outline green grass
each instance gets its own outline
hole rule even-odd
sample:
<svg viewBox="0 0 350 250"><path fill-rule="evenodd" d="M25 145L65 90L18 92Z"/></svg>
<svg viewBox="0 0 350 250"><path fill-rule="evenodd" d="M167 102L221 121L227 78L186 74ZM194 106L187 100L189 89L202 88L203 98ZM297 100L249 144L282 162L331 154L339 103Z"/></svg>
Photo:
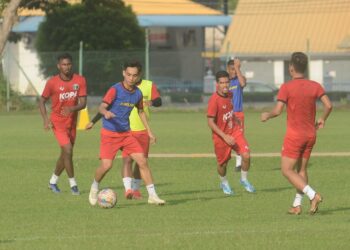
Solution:
<svg viewBox="0 0 350 250"><path fill-rule="evenodd" d="M252 168L249 177L258 190L256 195L247 194L238 183L239 175L232 171L233 161L229 172L229 180L236 193L234 197L225 197L219 187L215 158L154 158L150 160L159 195L168 201L165 207L150 206L144 201L129 201L124 199L120 170L120 159L116 160L114 167L102 182L101 187L111 187L118 192L118 206L112 209L102 209L88 205L87 197L94 172L99 163L99 124L92 132L79 131L74 158L77 180L83 195L77 197L70 194L66 174L60 179L61 195L54 195L46 187L59 152L57 144L51 133L44 133L39 114L0 114L0 161L1 165L0 212L0 249L100 249L104 248L115 249L348 249L350 242L350 210L348 157L313 157L310 161L310 184L323 194L325 201L321 205L319 214L312 216L307 215L308 203L306 197L303 202L304 213L299 216L288 216L286 212L292 201L295 192L287 181L280 175L279 158L252 158ZM205 112L157 112L152 115L152 126L159 142L151 148L151 153L213 153L210 131L207 126ZM285 128L285 117L280 117L265 124L259 123L259 112L246 112L247 137L253 153L279 152ZM315 152L349 152L350 135L347 131L350 120L347 110L333 112L324 130L320 130ZM142 194L147 196L144 188Z"/></svg>

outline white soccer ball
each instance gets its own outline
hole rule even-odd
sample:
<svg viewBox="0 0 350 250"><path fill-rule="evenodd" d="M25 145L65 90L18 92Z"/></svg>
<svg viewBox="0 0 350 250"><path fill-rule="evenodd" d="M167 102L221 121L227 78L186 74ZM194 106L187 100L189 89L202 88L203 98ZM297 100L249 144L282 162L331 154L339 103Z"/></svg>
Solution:
<svg viewBox="0 0 350 250"><path fill-rule="evenodd" d="M108 188L101 190L98 194L98 205L102 208L110 208L114 207L117 201L117 195L112 189Z"/></svg>

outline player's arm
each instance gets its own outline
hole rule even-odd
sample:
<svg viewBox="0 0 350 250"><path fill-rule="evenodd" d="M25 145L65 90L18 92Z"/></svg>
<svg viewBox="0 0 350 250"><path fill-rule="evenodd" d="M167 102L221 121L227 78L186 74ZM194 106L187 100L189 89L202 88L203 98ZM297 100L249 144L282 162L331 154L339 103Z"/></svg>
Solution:
<svg viewBox="0 0 350 250"><path fill-rule="evenodd" d="M73 113L81 110L85 108L86 106L87 98L86 96L82 96L78 98L78 104L74 106L66 106L62 107L62 115L68 115L69 113Z"/></svg>
<svg viewBox="0 0 350 250"><path fill-rule="evenodd" d="M208 125L212 130L213 131L221 137L228 145L232 146L236 143L235 142L234 138L229 135L225 134L216 124L215 121L215 117L208 116L207 119Z"/></svg>
<svg viewBox="0 0 350 250"><path fill-rule="evenodd" d="M244 75L242 74L240 69L241 65L240 60L238 59L234 59L234 66L236 73L236 75L239 81L241 87L243 88L245 87L247 83L246 84L246 79Z"/></svg>
<svg viewBox="0 0 350 250"><path fill-rule="evenodd" d="M53 126L52 125L49 118L47 114L46 106L45 105L48 100L49 99L42 96L41 95L39 102L39 108L44 124L44 129L47 130L51 130L49 129Z"/></svg>
<svg viewBox="0 0 350 250"><path fill-rule="evenodd" d="M330 100L327 95L323 95L320 99L323 105L323 112L321 117L317 120L316 126L317 130L319 128L323 128L325 126L325 122L327 119L332 110L332 104Z"/></svg>
<svg viewBox="0 0 350 250"><path fill-rule="evenodd" d="M102 102L99 107L99 113L105 117L105 119L110 119L116 116L115 114L108 110L108 107L111 105L105 102Z"/></svg>
<svg viewBox="0 0 350 250"><path fill-rule="evenodd" d="M264 122L265 122L270 119L278 116L282 113L285 103L282 101L278 100L274 108L269 112L263 112L261 115L261 121Z"/></svg>
<svg viewBox="0 0 350 250"><path fill-rule="evenodd" d="M152 144L156 143L156 138L152 131L151 131L146 114L144 113L143 109L138 109L138 113L141 120L148 133L150 139L150 143Z"/></svg>
<svg viewBox="0 0 350 250"><path fill-rule="evenodd" d="M88 130L92 128L103 116L99 111L87 125L86 125L85 129ZM108 111L111 107L111 106L110 104L107 108Z"/></svg>
<svg viewBox="0 0 350 250"><path fill-rule="evenodd" d="M162 104L162 100L160 96L159 92L155 83L152 83L151 98L151 100L150 101L146 101L145 100L144 105L156 107L160 107Z"/></svg>

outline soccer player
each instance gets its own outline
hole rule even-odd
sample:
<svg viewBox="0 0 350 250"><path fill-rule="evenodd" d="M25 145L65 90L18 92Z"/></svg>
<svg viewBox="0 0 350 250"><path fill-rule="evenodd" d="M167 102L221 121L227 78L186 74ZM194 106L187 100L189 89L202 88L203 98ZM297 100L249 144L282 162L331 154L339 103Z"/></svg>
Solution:
<svg viewBox="0 0 350 250"><path fill-rule="evenodd" d="M322 199L321 195L314 190L308 183L307 167L311 152L316 140L316 130L325 126L325 122L329 115L332 109L332 104L319 83L305 79L305 74L308 64L307 56L301 52L296 52L291 55L289 67L289 72L292 78L292 80L283 84L280 89L277 98L277 102L272 111L261 113L261 121L264 122L281 114L285 105L287 106L287 128L282 148L281 159L281 167L282 173L295 188L297 192L292 207L287 212L298 215L301 213L301 207L303 194L306 194L310 201L310 214L315 214ZM323 105L323 113L315 124L316 110L316 102L319 98Z"/></svg>
<svg viewBox="0 0 350 250"><path fill-rule="evenodd" d="M217 92L212 95L208 103L207 116L208 125L212 131L212 136L217 162L217 169L224 194L233 195L234 193L230 186L226 177L226 168L231 156L231 151L233 150L242 156L242 168L240 182L248 192L254 193L255 189L249 182L247 178L248 172L250 165L250 152L248 144L243 134L239 121L234 114L234 110L231 99L232 99L232 95L229 90L229 74L225 71L220 71L216 73Z"/></svg>
<svg viewBox="0 0 350 250"><path fill-rule="evenodd" d="M227 69L226 69L229 74L230 79L230 83L229 90L232 94L232 102L234 109L234 114L240 121L243 132L244 134L244 124L243 101L243 88L247 85L245 76L241 73L240 69L241 65L240 60L236 58L237 59L232 59L227 62ZM236 155L236 164L235 171L237 172L241 171L242 158L240 155Z"/></svg>
<svg viewBox="0 0 350 250"><path fill-rule="evenodd" d="M86 107L87 92L86 87L86 82L85 78L72 72L72 59L71 55L66 53L58 56L57 66L59 73L48 80L46 84L39 102L39 108L44 124L44 129L48 130L52 129L57 140L61 148L61 152L56 164L55 170L49 182L49 188L55 193L60 193L60 190L57 185L58 179L65 168L69 179L70 188L73 195L80 195L79 190L74 175L74 170L72 158L73 154L73 149L76 137L76 128L78 111ZM52 111L49 120L45 104L51 98L51 107Z"/></svg>
<svg viewBox="0 0 350 250"><path fill-rule="evenodd" d="M132 168L133 160L123 151L122 155L123 157L123 167L122 171L123 181L125 189L125 197L129 199L142 199L141 192L139 191L141 182L141 177L139 167L136 162L132 172ZM148 119L150 115L149 108L150 106L159 107L163 104L158 90L156 85L152 81L146 80L141 80L137 83L137 87L141 90L143 97L143 101L144 111ZM131 131L133 136L137 139L143 149L145 157L148 158L149 149L150 143L150 138L144 125L138 113L136 108L134 108L131 113L129 120L130 120Z"/></svg>
<svg viewBox="0 0 350 250"><path fill-rule="evenodd" d="M136 138L131 135L129 117L133 108L136 107L141 120L148 133L151 143L155 143L156 139L151 130L148 124L146 115L143 110L143 98L141 90L136 87L136 81L140 78L141 68L141 64L137 62L126 62L123 68L123 81L115 84L109 89L104 97L102 102L99 107L99 111L103 116L103 126L101 130L100 158L101 162L95 173L95 177L90 190L89 201L91 205L95 205L97 201L97 196L99 188L99 184L107 172L111 169L116 153L121 149L128 155L138 164L143 181L144 180L149 195L148 202L150 204L164 205L165 201L159 198L154 187L152 174L142 148Z"/></svg>
<svg viewBox="0 0 350 250"><path fill-rule="evenodd" d="M132 158L123 151L122 155L123 159L123 165L122 172L123 182L125 189L125 197L128 199L142 199L141 192L139 191L141 182L141 177L139 167L136 162L134 165L134 169L132 171L132 166L133 162ZM148 120L150 115L149 108L151 106L155 107L159 107L163 104L158 90L156 85L152 81L146 80L140 78L135 85L141 90L143 97L143 108ZM143 124L141 119L138 113L138 109L134 107L131 113L129 118L131 131L132 135L137 139L144 151L145 157L148 158L149 149L150 143L150 138L148 134L147 130ZM99 113L87 124L86 129L91 129L98 120L102 118L102 114Z"/></svg>

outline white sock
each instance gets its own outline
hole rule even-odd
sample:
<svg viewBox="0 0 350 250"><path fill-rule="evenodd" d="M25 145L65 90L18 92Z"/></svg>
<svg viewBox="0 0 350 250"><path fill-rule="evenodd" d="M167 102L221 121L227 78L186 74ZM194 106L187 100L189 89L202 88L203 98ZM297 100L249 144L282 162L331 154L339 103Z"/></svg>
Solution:
<svg viewBox="0 0 350 250"><path fill-rule="evenodd" d="M130 177L124 177L123 180L123 182L125 190L126 191L131 189L132 178Z"/></svg>
<svg viewBox="0 0 350 250"><path fill-rule="evenodd" d="M77 186L77 184L75 178L73 177L74 178L69 178L69 181L70 187Z"/></svg>
<svg viewBox="0 0 350 250"><path fill-rule="evenodd" d="M133 179L132 184L132 190L139 190L140 189L141 181L143 180L139 179Z"/></svg>
<svg viewBox="0 0 350 250"><path fill-rule="evenodd" d="M157 196L155 189L155 188L154 184L151 184L146 186L149 196Z"/></svg>
<svg viewBox="0 0 350 250"><path fill-rule="evenodd" d="M51 184L57 184L59 176L58 176L53 173L51 178L49 182Z"/></svg>
<svg viewBox="0 0 350 250"><path fill-rule="evenodd" d="M303 197L303 194L296 193L296 195L293 203L293 207L301 206Z"/></svg>
<svg viewBox="0 0 350 250"><path fill-rule="evenodd" d="M91 189L93 189L98 190L99 188L99 182L97 182L94 178L93 184L92 182Z"/></svg>
<svg viewBox="0 0 350 250"><path fill-rule="evenodd" d="M304 194L306 194L309 198L311 201L315 196L316 192L308 185L306 185L303 190L302 190Z"/></svg>
<svg viewBox="0 0 350 250"><path fill-rule="evenodd" d="M228 185L228 181L226 177L227 176L223 176L223 177L219 175L219 177L221 181L222 184L227 185Z"/></svg>
<svg viewBox="0 0 350 250"><path fill-rule="evenodd" d="M247 179L248 171L241 170L241 181L246 181Z"/></svg>
<svg viewBox="0 0 350 250"><path fill-rule="evenodd" d="M241 166L242 162L242 158L241 155L236 155L236 167L237 167Z"/></svg>

